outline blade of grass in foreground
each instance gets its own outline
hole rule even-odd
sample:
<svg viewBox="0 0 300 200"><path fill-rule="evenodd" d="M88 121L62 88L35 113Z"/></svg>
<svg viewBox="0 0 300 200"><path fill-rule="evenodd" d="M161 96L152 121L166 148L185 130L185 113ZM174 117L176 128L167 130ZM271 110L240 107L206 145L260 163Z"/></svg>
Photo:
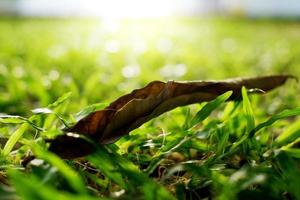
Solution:
<svg viewBox="0 0 300 200"><path fill-rule="evenodd" d="M9 124L18 124L27 123L39 131L43 131L43 129L39 127L33 122L34 118L34 116L30 117L29 119L21 116L15 115L0 114L0 123Z"/></svg>
<svg viewBox="0 0 300 200"><path fill-rule="evenodd" d="M5 123L21 123L23 120L23 123L10 137L6 143L3 149L2 154L4 155L8 155L12 150L15 145L18 141L23 135L26 130L31 126L36 129L40 131L42 131L44 130L38 127L32 122L36 117L36 115L31 116L29 119L22 117L16 116L4 115L0 121L2 120ZM54 108L60 105L66 101L71 96L71 92L70 92L63 95L57 100L53 103L48 106L50 108Z"/></svg>
<svg viewBox="0 0 300 200"><path fill-rule="evenodd" d="M99 147L97 151L98 152L93 153L92 155L88 156L88 160L97 168L108 178L117 184L121 187L125 189L128 189L128 187L125 181L120 173L116 172L116 171L118 167L118 163L116 163L115 159L110 155L104 147Z"/></svg>
<svg viewBox="0 0 300 200"><path fill-rule="evenodd" d="M3 149L2 154L5 156L9 154L12 150L15 145L22 137L25 132L30 126L35 129L39 131L43 131L45 130L41 128L36 125L31 121L34 121L36 118L36 116L34 115L29 118L29 119L21 117L16 116L12 116L6 115L5 119L4 117L3 119L5 123L17 123L21 122L18 120L23 120L23 122L17 130L12 133L12 134L7 141Z"/></svg>
<svg viewBox="0 0 300 200"><path fill-rule="evenodd" d="M62 96L58 98L55 102L48 105L49 106L47 107L52 109L57 107L61 104L63 103L71 97L72 93L73 92L69 92L62 95Z"/></svg>
<svg viewBox="0 0 300 200"><path fill-rule="evenodd" d="M102 199L89 196L85 194L72 194L65 192L59 191L48 185L42 184L40 179L39 181L38 178L31 174L21 174L23 173L16 171L18 170L10 170L8 174L9 174L10 181L11 181L15 188L18 195L24 200L32 200L36 199L43 200L51 200L55 199L64 200L68 200L72 199L77 200L91 200Z"/></svg>
<svg viewBox="0 0 300 200"><path fill-rule="evenodd" d="M128 190L134 190L135 193L138 187L143 191L145 199L149 200L160 199L174 199L172 195L162 186L153 181L154 180L149 179L147 175L140 172L138 168L132 163L128 160L114 152L108 152L108 150L103 147L99 147L97 151L93 154L88 157L88 160L103 173L109 178L118 184L122 187Z"/></svg>
<svg viewBox="0 0 300 200"><path fill-rule="evenodd" d="M66 126L68 126L66 121L61 117L60 116L57 112L60 109L65 105L67 100L70 98L72 93L70 92L64 94L60 97L53 103L48 105L47 108L51 109L54 115L50 115L46 118L44 123L43 128L47 129L51 128L52 125L56 118L57 118Z"/></svg>
<svg viewBox="0 0 300 200"><path fill-rule="evenodd" d="M80 193L87 193L86 187L83 181L79 175L69 166L61 159L56 155L50 152L43 149L39 146L36 144L32 144L31 146L35 156L37 156L37 158L39 158L48 162L54 166L57 167L58 170L68 182L72 188L76 191Z"/></svg>
<svg viewBox="0 0 300 200"><path fill-rule="evenodd" d="M14 115L12 115L0 114L0 123L9 124L21 124L27 121L28 121L28 119L20 116Z"/></svg>
<svg viewBox="0 0 300 200"><path fill-rule="evenodd" d="M191 127L195 126L195 125L204 120L209 116L212 112L213 111L223 103L231 96L232 92L233 91L229 91L219 96L215 99L207 103L195 116L192 120L190 126Z"/></svg>
<svg viewBox="0 0 300 200"><path fill-rule="evenodd" d="M222 104L231 96L232 92L233 91L229 91L219 96L215 99L209 102L202 107L197 113L192 120L190 124L185 126L184 129L187 130L183 136L172 141L165 145L163 149L160 150L152 160L150 164L148 166L146 170L147 174L152 173L162 160L164 156L176 149L192 138L193 137L186 137L186 135L190 133L190 131L186 129L189 129L193 128L196 125L207 118L212 112Z"/></svg>
<svg viewBox="0 0 300 200"><path fill-rule="evenodd" d="M300 149L296 148L282 148L283 151L288 155L292 157L300 159Z"/></svg>
<svg viewBox="0 0 300 200"><path fill-rule="evenodd" d="M283 184L284 190L288 192L291 196L290 195L290 199L300 199L300 195L299 191L300 185L300 181L299 183L300 178L299 165L296 161L296 160L291 158L289 154L291 153L289 152L282 152L277 155L276 159L277 163L276 163L279 168L281 177L285 184Z"/></svg>
<svg viewBox="0 0 300 200"><path fill-rule="evenodd" d="M81 112L76 113L75 117L77 121L78 121L86 116L91 113L96 111L97 110L103 109L110 104L106 103L95 103L97 104L93 104L86 107L80 111Z"/></svg>
<svg viewBox="0 0 300 200"><path fill-rule="evenodd" d="M12 150L14 146L17 142L22 136L27 129L28 129L30 125L27 123L23 123L10 137L6 143L3 149L2 154L5 156L9 154Z"/></svg>
<svg viewBox="0 0 300 200"><path fill-rule="evenodd" d="M292 142L281 147L280 150L284 151L287 154L292 157L296 158L300 158L300 149L295 147L297 146L296 145L300 143L300 137L298 137L298 138L292 141Z"/></svg>
<svg viewBox="0 0 300 200"><path fill-rule="evenodd" d="M250 101L249 100L246 88L243 85L242 90L243 106L243 111L247 121L247 131L248 133L255 128L255 123L254 116Z"/></svg>
<svg viewBox="0 0 300 200"><path fill-rule="evenodd" d="M284 145L300 137L300 120L299 120L287 128L284 132L279 135L280 136L276 138L275 143L278 145Z"/></svg>
<svg viewBox="0 0 300 200"><path fill-rule="evenodd" d="M271 118L255 127L251 132L250 135L250 137L253 137L255 134L257 132L263 128L270 126L277 121L283 119L294 116L296 116L300 115L300 108L294 108L296 109L285 110L278 114L272 116Z"/></svg>
<svg viewBox="0 0 300 200"><path fill-rule="evenodd" d="M248 139L250 134L251 134L251 129L252 131L255 127L255 123L254 116L250 101L249 100L246 88L243 85L242 90L242 94L243 102L242 100L243 106L243 113L246 119L247 123L247 134L242 135L239 139L239 140L234 143L233 144L230 148L230 152L234 152L237 148L239 146L246 140Z"/></svg>

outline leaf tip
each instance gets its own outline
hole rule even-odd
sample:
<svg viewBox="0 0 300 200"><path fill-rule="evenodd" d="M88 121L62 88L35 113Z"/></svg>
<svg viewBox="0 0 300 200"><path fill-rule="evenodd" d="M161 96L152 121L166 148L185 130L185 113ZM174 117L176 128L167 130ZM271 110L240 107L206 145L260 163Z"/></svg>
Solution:
<svg viewBox="0 0 300 200"><path fill-rule="evenodd" d="M72 159L80 157L83 157L93 152L94 152L95 148L93 144L86 138L84 138L80 135L72 133L67 133L67 134L56 137L50 144L49 151L50 151L65 159Z"/></svg>

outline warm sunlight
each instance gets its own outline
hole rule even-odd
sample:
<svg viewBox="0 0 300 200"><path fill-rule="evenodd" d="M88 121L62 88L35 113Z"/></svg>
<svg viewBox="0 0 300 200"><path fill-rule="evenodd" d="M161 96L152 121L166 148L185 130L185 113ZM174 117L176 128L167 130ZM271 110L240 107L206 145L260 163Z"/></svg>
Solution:
<svg viewBox="0 0 300 200"><path fill-rule="evenodd" d="M0 14L3 9L2 7L6 8L6 12L17 13L28 16L64 16L62 17L71 16L76 16L95 17L119 19L122 18L152 18L175 15L192 15L206 10L208 6L208 2L203 0L162 0L164 1L156 0L125 0L127 1L119 0L63 0L59 1L43 0L37 0L15 1L10 2L6 0L0 2Z"/></svg>
<svg viewBox="0 0 300 200"><path fill-rule="evenodd" d="M84 1L83 4L84 8L83 9L86 13L84 14L90 14L101 17L108 18L139 18L156 17L167 16L171 15L174 11L177 5L174 5L174 1L167 0L163 1L157 0L130 0L126 1L114 0L90 0L88 1Z"/></svg>
<svg viewBox="0 0 300 200"><path fill-rule="evenodd" d="M300 200L300 84L296 81L300 76L300 0L64 0L0 0L0 200L67 200L132 199L157 200L237 199L267 199Z"/></svg>
<svg viewBox="0 0 300 200"><path fill-rule="evenodd" d="M161 17L173 15L179 13L186 13L190 12L197 7L197 1L193 0L166 0L162 1L158 0L129 0L125 1L117 0L90 0L86 1L82 1L83 10L85 11L84 15L93 15L106 18L146 18Z"/></svg>

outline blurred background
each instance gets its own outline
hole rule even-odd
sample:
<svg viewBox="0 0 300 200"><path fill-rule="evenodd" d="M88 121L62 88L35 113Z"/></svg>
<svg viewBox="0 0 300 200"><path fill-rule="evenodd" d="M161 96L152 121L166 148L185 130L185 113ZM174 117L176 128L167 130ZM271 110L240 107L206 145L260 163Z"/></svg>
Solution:
<svg viewBox="0 0 300 200"><path fill-rule="evenodd" d="M72 17L76 16L85 17L97 16L101 17L124 18L158 17L175 15L179 16L212 15L218 14L225 15L236 15L258 17L266 16L267 17L300 17L300 2L296 0L281 1L279 0L272 0L265 2L257 0L172 0L165 0L161 1L157 0L149 1L151 0L128 0L124 1L116 0L62 0L58 1L44 0L1 0L1 13L5 15L31 16L40 17Z"/></svg>
<svg viewBox="0 0 300 200"><path fill-rule="evenodd" d="M93 0L0 0L0 112L26 115L31 109L47 105L65 93L71 91L73 104L70 105L75 112L87 105L100 102L108 102L121 95L156 79L163 80L194 80L221 79L239 76L250 76L283 73L300 74L300 24L298 20L300 16L300 0L271 0L267 1L251 0ZM289 101L282 107L293 107L296 103L296 96L293 101ZM295 95L293 91L286 90L285 98Z"/></svg>
<svg viewBox="0 0 300 200"><path fill-rule="evenodd" d="M225 15L236 15L258 17L268 16L269 17L300 17L300 2L296 0L281 1L279 0L271 0L266 2L262 2L258 0L184 0L166 0L162 1L156 0L151 1L147 0L137 1L139 0L125 0L127 1L113 0L109 1L105 0L63 0L59 1L43 0L0 0L0 11L2 15L34 16L37 17L72 17L76 16L85 17L97 16L100 17L123 18L157 17L175 15L179 16L212 15L218 14Z"/></svg>

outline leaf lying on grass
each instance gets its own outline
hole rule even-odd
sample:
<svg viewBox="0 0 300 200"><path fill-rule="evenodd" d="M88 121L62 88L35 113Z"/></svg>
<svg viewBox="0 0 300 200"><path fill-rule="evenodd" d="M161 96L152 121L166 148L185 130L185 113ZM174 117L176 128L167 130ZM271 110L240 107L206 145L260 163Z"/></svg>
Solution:
<svg viewBox="0 0 300 200"><path fill-rule="evenodd" d="M70 128L65 129L66 132L72 132L87 136L93 140L100 144L106 144L114 142L131 131L137 128L146 122L160 115L177 107L201 102L210 101L214 99L225 92L232 91L232 95L227 100L237 100L241 98L241 88L244 87L255 92L265 91L265 92L284 84L287 79L295 77L288 75L275 75L273 76L268 76L240 79L233 79L221 81L176 82L170 81L166 83L159 81L153 81L143 88L137 89L130 93L121 97L102 110L91 113L83 118ZM76 134L67 134L57 137L51 144L49 149L64 158L74 158L84 156L92 152L94 147L79 136L73 137Z"/></svg>

